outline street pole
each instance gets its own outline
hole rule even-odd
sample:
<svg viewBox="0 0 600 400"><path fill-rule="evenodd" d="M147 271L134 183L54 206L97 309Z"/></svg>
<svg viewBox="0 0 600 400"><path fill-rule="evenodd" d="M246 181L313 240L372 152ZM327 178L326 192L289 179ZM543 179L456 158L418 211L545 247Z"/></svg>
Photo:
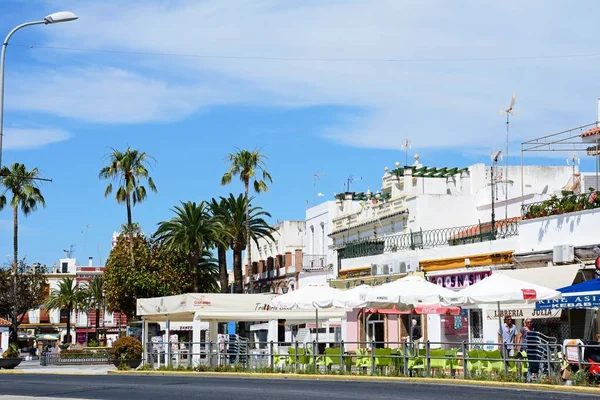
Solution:
<svg viewBox="0 0 600 400"><path fill-rule="evenodd" d="M51 14L47 16L42 20L23 23L17 26L10 31L2 43L2 48L0 54L0 169L2 166L2 155L3 135L4 137L3 129L4 107L4 86L5 64L5 59L6 51L10 38L19 30L25 27L44 24L44 25L56 23L72 21L78 18L73 12L63 11Z"/></svg>
<svg viewBox="0 0 600 400"><path fill-rule="evenodd" d="M495 161L493 161L491 168L491 226L492 240L495 239L495 192L494 188L495 184L494 173L494 165Z"/></svg>

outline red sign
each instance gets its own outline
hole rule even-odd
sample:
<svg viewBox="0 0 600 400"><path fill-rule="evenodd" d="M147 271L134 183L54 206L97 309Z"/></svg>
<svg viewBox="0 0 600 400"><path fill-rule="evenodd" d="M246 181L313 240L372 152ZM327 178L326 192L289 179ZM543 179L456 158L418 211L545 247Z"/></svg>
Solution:
<svg viewBox="0 0 600 400"><path fill-rule="evenodd" d="M523 294L523 299L526 300L535 300L537 299L537 295L535 290L533 289L521 289L521 290Z"/></svg>

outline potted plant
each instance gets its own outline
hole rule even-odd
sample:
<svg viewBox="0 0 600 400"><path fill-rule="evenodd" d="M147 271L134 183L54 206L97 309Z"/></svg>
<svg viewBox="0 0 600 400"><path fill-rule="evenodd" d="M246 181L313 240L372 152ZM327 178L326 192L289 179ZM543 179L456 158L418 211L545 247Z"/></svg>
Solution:
<svg viewBox="0 0 600 400"><path fill-rule="evenodd" d="M22 360L19 355L16 344L10 344L7 350L2 353L2 358L0 358L0 368L9 369L13 369L20 364Z"/></svg>
<svg viewBox="0 0 600 400"><path fill-rule="evenodd" d="M141 343L135 338L127 336L122 336L113 343L111 357L113 364L118 368L130 368L134 369L141 365L143 349Z"/></svg>

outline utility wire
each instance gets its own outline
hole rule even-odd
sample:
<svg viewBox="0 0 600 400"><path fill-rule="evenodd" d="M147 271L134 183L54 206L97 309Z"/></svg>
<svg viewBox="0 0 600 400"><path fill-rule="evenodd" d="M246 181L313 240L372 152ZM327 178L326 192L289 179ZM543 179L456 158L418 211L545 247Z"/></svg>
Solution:
<svg viewBox="0 0 600 400"><path fill-rule="evenodd" d="M49 46L28 44L9 44L9 46L24 47L35 49L102 53L136 55L190 58L213 59L244 60L273 61L296 61L319 62L353 62L398 63L421 62L461 62L494 61L534 60L555 59L564 59L600 57L600 53L560 55L543 55L521 56L485 57L447 58L313 58L289 57L236 56L222 55L212 55L177 53L150 52L84 48L72 47Z"/></svg>

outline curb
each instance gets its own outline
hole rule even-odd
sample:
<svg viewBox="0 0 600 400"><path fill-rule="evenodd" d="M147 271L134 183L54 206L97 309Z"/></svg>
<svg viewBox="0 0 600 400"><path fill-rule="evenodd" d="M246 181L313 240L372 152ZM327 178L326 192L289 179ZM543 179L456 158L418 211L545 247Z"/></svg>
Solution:
<svg viewBox="0 0 600 400"><path fill-rule="evenodd" d="M80 372L82 371L50 371L28 370L20 370L14 369L16 370L0 370L0 375L24 374L33 375L75 375L90 376L107 375L107 371L100 371L96 372L88 371Z"/></svg>
<svg viewBox="0 0 600 400"><path fill-rule="evenodd" d="M434 384L468 386L478 386L547 391L577 393L596 394L600 397L600 388L577 386L570 386L530 383L483 381L457 379L402 377L391 377L375 376L353 375L321 375L299 374L255 373L215 372L164 371L129 371L111 370L106 373L112 375L162 376L199 377L228 377L265 379L276 379L280 380L291 379L297 380L350 381L393 382L424 384L430 383Z"/></svg>

